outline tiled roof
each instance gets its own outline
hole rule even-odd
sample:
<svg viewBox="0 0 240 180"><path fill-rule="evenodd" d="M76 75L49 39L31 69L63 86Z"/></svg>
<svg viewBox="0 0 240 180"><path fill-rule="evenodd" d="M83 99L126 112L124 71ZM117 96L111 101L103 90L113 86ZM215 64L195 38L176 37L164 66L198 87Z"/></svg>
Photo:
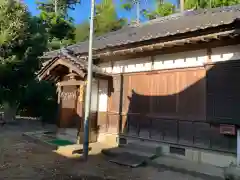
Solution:
<svg viewBox="0 0 240 180"><path fill-rule="evenodd" d="M88 62L77 57L67 50L66 49L62 49L58 54L59 57L55 56L57 57L46 62L38 73L38 78L40 78L41 79L44 74L47 70L52 64L53 63L59 59L60 56L64 61L65 61L74 66L80 70L82 70L87 71L88 67ZM97 74L105 76L109 76L111 75L107 73L102 70L102 69L95 65L92 66L92 71L96 73Z"/></svg>
<svg viewBox="0 0 240 180"><path fill-rule="evenodd" d="M220 8L204 9L192 11L187 11L183 13L175 14L171 16L160 18L141 24L138 26L128 26L121 29L117 31L109 33L105 35L95 38L93 43L93 47L95 50L99 50L107 48L115 47L128 44L133 43L155 39L189 32L193 32L199 30L203 30L209 28L217 27L223 25L227 25L233 23L236 19L240 17L240 4L235 6L223 7ZM72 51L76 54L79 54L88 52L88 40L68 47L67 48ZM57 55L57 51L53 51L46 54L47 57L53 57Z"/></svg>

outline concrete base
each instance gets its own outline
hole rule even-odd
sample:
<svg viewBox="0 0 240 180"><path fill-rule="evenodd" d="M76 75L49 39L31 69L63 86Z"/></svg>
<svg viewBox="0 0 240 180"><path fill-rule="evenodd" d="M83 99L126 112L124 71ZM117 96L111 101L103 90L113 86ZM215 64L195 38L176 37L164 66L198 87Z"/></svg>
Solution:
<svg viewBox="0 0 240 180"><path fill-rule="evenodd" d="M118 137L120 137L116 134L100 133L99 132L97 139L98 142L101 142L107 144L111 146L117 146L118 144Z"/></svg>
<svg viewBox="0 0 240 180"><path fill-rule="evenodd" d="M140 145L145 145L145 144L150 142L151 146L158 146L158 150L159 152L157 154L174 158L191 161L199 163L208 164L220 167L228 167L231 163L236 164L236 155L233 154L223 153L213 151L187 147L182 146L172 145L166 143L162 143L146 140L141 140L137 138L134 138L126 137L127 143L133 143ZM176 153L171 152L170 149L172 148L177 148L182 149L180 150L184 152L184 155Z"/></svg>
<svg viewBox="0 0 240 180"><path fill-rule="evenodd" d="M119 144L117 147L108 149L103 149L102 152L105 155L111 157L111 158L109 161L120 165L132 167L138 167L142 165L147 163L147 162L152 160L152 159L157 157L156 151L157 153L157 147L153 146L152 146L149 144L142 145L131 143L127 143L129 144L123 144L125 145Z"/></svg>
<svg viewBox="0 0 240 180"><path fill-rule="evenodd" d="M75 145L70 145L58 147L58 148L55 152L61 155L72 158L82 157L83 153L83 145L81 144L73 144ZM95 143L90 143L89 146L89 155L99 155L103 149L112 149L117 147L110 146L102 143L97 142Z"/></svg>
<svg viewBox="0 0 240 180"><path fill-rule="evenodd" d="M83 143L84 139L84 132L79 132L79 133L78 135L78 131L77 129L69 128L64 128L66 129L61 128L59 129L58 130L56 136L57 138L67 140L74 143L81 144ZM89 134L89 143L92 143L97 142L98 133L97 135L96 131L90 131Z"/></svg>
<svg viewBox="0 0 240 180"><path fill-rule="evenodd" d="M130 155L135 156L142 157L144 159L151 159L157 156L156 155L156 154L149 152L142 151L128 148L128 147L123 148L115 147L117 148L105 149L103 150L102 153L108 156L114 157L119 156L122 154L132 154Z"/></svg>
<svg viewBox="0 0 240 180"><path fill-rule="evenodd" d="M240 167L239 167L235 165L230 165L229 167L225 168L224 169L224 178L227 180L239 180L240 178Z"/></svg>
<svg viewBox="0 0 240 180"><path fill-rule="evenodd" d="M89 136L89 142L92 143L97 142L101 142L105 144L107 144L111 146L117 146L118 144L118 135L116 134L102 133L98 133L95 131L90 131ZM78 132L76 129L68 128L62 129L64 128L59 128L57 132L57 138L58 138L71 141L71 142L79 144L82 144L84 139L84 132L80 132L79 135L80 136L77 136Z"/></svg>
<svg viewBox="0 0 240 180"><path fill-rule="evenodd" d="M236 163L236 156L232 154L222 153L211 151L186 147L176 146L172 146L168 144L160 144L162 151L162 155L164 155L176 158L180 158L180 159L193 161L198 163L202 163L209 164L220 167L226 167L230 165L232 163ZM183 155L172 153L170 151L170 147L174 147L184 149L185 153L185 155Z"/></svg>
<svg viewBox="0 0 240 180"><path fill-rule="evenodd" d="M48 142L51 140L52 140L56 139L55 134L56 134L53 130L53 132L49 131L36 131L34 132L29 132L23 133L23 136L27 138L29 140L33 141L33 142L42 144L42 145L52 149L55 152L61 155L71 158L77 158L82 156L83 150L83 144L76 144L63 146L59 146ZM96 155L101 153L102 149L112 149L117 147L115 146L110 146L107 144L97 142L91 143L90 141L89 146L89 151L90 155ZM94 141L98 138L97 137L96 133L92 133L92 137L90 134L90 138ZM70 138L66 135L57 134L60 136L57 137L63 137L67 140ZM50 132L51 132L51 134L47 134Z"/></svg>
<svg viewBox="0 0 240 180"><path fill-rule="evenodd" d="M56 137L60 139L67 140L71 142L76 143L77 141L77 130L73 129L61 129L63 128L59 129L58 130L56 134Z"/></svg>
<svg viewBox="0 0 240 180"><path fill-rule="evenodd" d="M36 136L34 133L30 132L25 132L27 133L23 133L22 135L29 140L35 143L38 143L49 148L53 150L57 150L58 148L58 146L53 144L48 143L47 141L39 136ZM39 131L38 133L40 134L41 132ZM42 131L43 134L45 131Z"/></svg>
<svg viewBox="0 0 240 180"><path fill-rule="evenodd" d="M153 152L158 155L171 157L194 162L213 165L219 167L229 167L230 163L236 164L236 155L232 154L215 152L216 151L209 151L195 148L191 148L182 146L175 146L165 143L161 143L153 141L144 140L144 141L137 138L124 137L125 139L126 140L120 142L124 142L124 144L138 144L137 148L145 147L148 146L150 150L151 149L157 149L157 152ZM89 136L90 142L98 142L106 144L112 146L119 146L120 144L119 136L117 134L101 133L98 134L92 131ZM76 129L74 134L74 132L70 130L71 131L65 131L68 135L64 134L66 135L59 134L61 138L62 139L71 140L76 143L77 141L77 133ZM184 151L184 155L179 154L170 152L170 148L173 148L171 147L179 148L183 150ZM81 132L79 137L80 137L79 141L78 141L80 144L83 143L83 132Z"/></svg>
<svg viewBox="0 0 240 180"><path fill-rule="evenodd" d="M189 174L193 175L191 176L196 176L201 177L204 179L214 179L219 180L224 179L224 172L223 168L222 168L207 164L192 162L194 161L189 161L176 158L174 158L166 156L161 156L148 163L150 165L157 168L164 169L169 169L173 171L178 172Z"/></svg>
<svg viewBox="0 0 240 180"><path fill-rule="evenodd" d="M97 139L98 135L95 131L91 131L90 133L89 131L89 143L93 143L97 142ZM84 142L84 132L80 132L78 137L77 138L77 144L83 144Z"/></svg>

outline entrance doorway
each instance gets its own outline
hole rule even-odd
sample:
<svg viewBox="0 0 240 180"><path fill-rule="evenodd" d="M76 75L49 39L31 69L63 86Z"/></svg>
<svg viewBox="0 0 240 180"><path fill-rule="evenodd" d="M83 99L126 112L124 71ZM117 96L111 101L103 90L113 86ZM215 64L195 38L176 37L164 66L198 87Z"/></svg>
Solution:
<svg viewBox="0 0 240 180"><path fill-rule="evenodd" d="M84 80L74 77L76 78L65 78L65 80L58 83L58 86L60 86L59 99L59 108L60 112L59 121L59 128L61 131L61 133L65 133L69 138L67 139L79 143L83 143L84 127L84 112L85 98L86 84ZM98 97L98 81L94 80L92 85L91 104L89 122L89 138L90 142L97 142L97 119ZM67 76L70 77L70 75Z"/></svg>

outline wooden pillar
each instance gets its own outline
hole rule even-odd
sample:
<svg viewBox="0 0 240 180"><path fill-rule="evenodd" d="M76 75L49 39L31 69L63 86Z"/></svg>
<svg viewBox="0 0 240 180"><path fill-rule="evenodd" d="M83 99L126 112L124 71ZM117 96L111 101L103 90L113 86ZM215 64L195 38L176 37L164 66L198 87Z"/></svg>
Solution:
<svg viewBox="0 0 240 180"><path fill-rule="evenodd" d="M211 63L212 62L211 58L212 54L212 49L211 48L207 48L207 63Z"/></svg>
<svg viewBox="0 0 240 180"><path fill-rule="evenodd" d="M84 117L84 100L85 92L84 94L85 85L81 85L80 84L79 89L78 104L81 104L81 116ZM81 126L80 131L83 131L83 119L81 122Z"/></svg>
<svg viewBox="0 0 240 180"><path fill-rule="evenodd" d="M61 115L61 94L62 90L61 86L57 85L57 93L58 97L57 104L58 102L57 116L56 115L57 119L57 126L60 127L61 125L61 119L60 121Z"/></svg>
<svg viewBox="0 0 240 180"><path fill-rule="evenodd" d="M85 85L83 84L79 86L78 91L78 95L77 102L78 106L81 106L77 108L79 109L77 109L79 111L77 112L81 117L82 115L80 122L78 129L77 140L77 144L81 144L83 141L84 124L83 122L85 121L83 121L84 117L83 119L84 115L84 98L85 94L84 93ZM80 109L78 108L82 108Z"/></svg>

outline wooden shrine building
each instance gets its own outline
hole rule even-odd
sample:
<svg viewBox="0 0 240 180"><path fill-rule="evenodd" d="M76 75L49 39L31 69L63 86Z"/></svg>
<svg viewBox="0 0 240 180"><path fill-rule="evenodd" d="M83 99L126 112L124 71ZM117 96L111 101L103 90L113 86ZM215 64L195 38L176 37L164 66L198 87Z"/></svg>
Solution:
<svg viewBox="0 0 240 180"><path fill-rule="evenodd" d="M58 57L55 58L45 66L41 70L38 75L41 80L52 80L56 82L58 97L59 111L59 115L57 121L58 126L60 129L60 134L63 133L61 130L70 135L69 140L72 140L74 142L82 143L83 138L84 108L85 90L86 86L87 70L87 62L74 56L68 50L63 50L63 52L60 52ZM111 75L103 71L98 67L94 65L93 68L93 76L92 99L94 103L97 98L97 90L98 81L101 80L109 81L112 77ZM97 135L97 104L92 103L91 108L91 113L89 122L90 132L90 136L91 142L96 141ZM78 139L75 138L78 137Z"/></svg>
<svg viewBox="0 0 240 180"><path fill-rule="evenodd" d="M116 138L122 137L127 140L142 142L142 140L161 145L163 154L177 156L195 161L225 166L236 161L237 141L236 131L240 125L240 60L240 20L240 5L235 6L191 11L157 19L138 25L128 26L118 31L94 38L94 60L91 109L91 141L106 139L110 142L116 142ZM66 47L65 52L53 51L48 53L43 57L48 60L39 73L39 78L43 80L55 80L58 90L60 108L59 112L58 125L60 129L68 133L75 142L77 137L83 137L76 134L82 133L82 125L84 94L84 86L87 70L88 41Z"/></svg>

